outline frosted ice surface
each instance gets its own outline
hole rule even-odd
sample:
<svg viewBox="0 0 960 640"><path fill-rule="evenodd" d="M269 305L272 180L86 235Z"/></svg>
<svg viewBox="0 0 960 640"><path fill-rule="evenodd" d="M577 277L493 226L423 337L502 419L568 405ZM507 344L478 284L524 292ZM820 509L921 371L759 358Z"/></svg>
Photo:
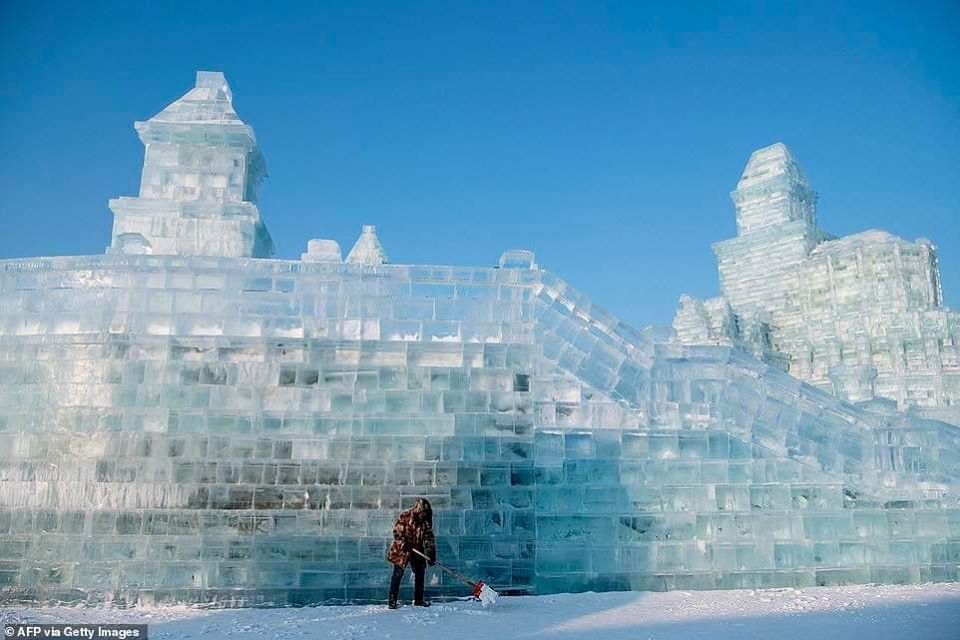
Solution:
<svg viewBox="0 0 960 640"><path fill-rule="evenodd" d="M852 402L868 402L876 398L893 400L900 408L960 425L960 314L950 311L943 303L936 249L926 238L910 242L876 229L836 239L817 228L815 210L817 198L788 147L780 143L753 152L732 196L736 209L738 236L715 244L722 296L704 302L682 296L673 325L684 344L734 344L802 379Z"/></svg>
<svg viewBox="0 0 960 640"><path fill-rule="evenodd" d="M665 329L634 330L542 266L528 250L509 250L491 267L389 265L373 227L366 227L344 263L335 241L311 241L302 260L259 260L254 184L263 174L250 129L233 117L230 89L219 74L202 74L189 94L137 130L148 143L140 198L115 200L114 245L107 255L0 260L0 602L199 602L232 605L383 601L390 574L384 558L396 514L422 495L434 504L439 559L503 592L707 589L960 579L960 429L904 411L870 391L891 378L873 345L835 337L844 364L822 371L863 404L854 406L787 373L775 359L788 335L791 302L747 312L735 295L709 301L683 300L679 337L709 345L685 345ZM815 246L806 259L825 261L836 287L855 271L838 269L854 246L870 269L889 268L887 240L868 235L848 245L818 241L807 206L812 197L781 149L759 157L784 197L767 194L764 180L744 184L743 201L757 207L747 218L758 229L717 252L735 262L760 250L752 236ZM910 277L910 293L884 312L862 311L869 323L909 313L935 337L950 317ZM933 274L930 254L917 245L891 243L913 275ZM833 310L797 284L805 308L823 315L796 319L825 334ZM429 588L434 598L467 595L466 587L441 575ZM855 313L857 284L839 287ZM874 372L858 364L861 352L874 354Z"/></svg>

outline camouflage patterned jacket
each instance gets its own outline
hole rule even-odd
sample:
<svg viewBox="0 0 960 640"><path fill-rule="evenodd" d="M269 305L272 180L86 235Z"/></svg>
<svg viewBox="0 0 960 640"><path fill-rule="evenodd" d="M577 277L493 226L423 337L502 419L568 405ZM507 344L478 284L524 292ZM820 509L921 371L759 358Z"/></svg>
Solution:
<svg viewBox="0 0 960 640"><path fill-rule="evenodd" d="M414 555L411 550L415 548L427 555L431 564L436 561L436 545L432 525L432 512L428 501L420 498L414 507L401 513L393 529L393 541L390 546L387 555L387 560L397 566L406 567L410 557Z"/></svg>

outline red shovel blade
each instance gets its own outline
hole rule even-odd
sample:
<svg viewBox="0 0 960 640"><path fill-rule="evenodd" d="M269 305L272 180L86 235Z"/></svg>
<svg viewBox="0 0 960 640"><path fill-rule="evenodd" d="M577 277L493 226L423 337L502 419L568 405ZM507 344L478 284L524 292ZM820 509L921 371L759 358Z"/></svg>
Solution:
<svg viewBox="0 0 960 640"><path fill-rule="evenodd" d="M473 584L473 597L479 599L483 589L485 585L482 580L478 582Z"/></svg>

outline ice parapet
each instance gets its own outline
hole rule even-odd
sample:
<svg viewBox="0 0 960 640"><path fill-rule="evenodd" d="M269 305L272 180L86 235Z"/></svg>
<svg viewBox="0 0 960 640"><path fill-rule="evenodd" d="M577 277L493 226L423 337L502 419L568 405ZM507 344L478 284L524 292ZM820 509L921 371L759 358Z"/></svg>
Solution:
<svg viewBox="0 0 960 640"><path fill-rule="evenodd" d="M342 256L339 243L334 240L324 239L312 239L308 241L308 252L301 254L301 261L306 262L342 262Z"/></svg>
<svg viewBox="0 0 960 640"><path fill-rule="evenodd" d="M875 398L893 399L901 409L913 408L924 415L960 424L960 316L943 305L936 249L926 238L910 242L876 229L836 239L817 228L815 210L817 198L788 148L780 143L753 152L732 196L736 208L738 237L715 243L722 296L704 302L683 296L673 324L685 344L734 344L810 383L854 402L867 402Z"/></svg>
<svg viewBox="0 0 960 640"><path fill-rule="evenodd" d="M500 268L519 268L532 269L536 267L534 252L527 250L512 249L504 252L499 259L498 264Z"/></svg>
<svg viewBox="0 0 960 640"><path fill-rule="evenodd" d="M688 302L699 334L728 336L709 346L685 346L659 330L635 331L535 261L531 252L507 251L495 267L388 265L372 228L361 235L353 261L312 259L334 256L334 243L311 243L303 260L251 260L244 257L127 252L85 257L0 260L0 602L198 602L234 605L383 601L390 574L384 559L395 516L421 495L433 502L439 559L504 591L541 593L617 589L697 589L960 579L960 428L900 411L875 397L863 407L851 405L733 346L740 334L724 304ZM433 596L464 596L464 586L437 573ZM867 383L854 371L842 373L843 383L861 389ZM228 96L212 77L198 88ZM124 246L147 246L125 235Z"/></svg>

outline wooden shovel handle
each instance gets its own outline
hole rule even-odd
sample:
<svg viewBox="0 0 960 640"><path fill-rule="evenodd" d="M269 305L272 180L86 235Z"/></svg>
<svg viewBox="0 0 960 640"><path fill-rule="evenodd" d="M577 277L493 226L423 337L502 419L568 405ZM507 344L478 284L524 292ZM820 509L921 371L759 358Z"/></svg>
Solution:
<svg viewBox="0 0 960 640"><path fill-rule="evenodd" d="M425 559L429 560L428 556L426 556L423 552L418 549L414 548L410 550Z"/></svg>
<svg viewBox="0 0 960 640"><path fill-rule="evenodd" d="M465 576L435 560L435 564L448 573L466 584L472 588L476 588L478 584ZM428 561L430 557L426 556L421 550L414 548L410 550Z"/></svg>

